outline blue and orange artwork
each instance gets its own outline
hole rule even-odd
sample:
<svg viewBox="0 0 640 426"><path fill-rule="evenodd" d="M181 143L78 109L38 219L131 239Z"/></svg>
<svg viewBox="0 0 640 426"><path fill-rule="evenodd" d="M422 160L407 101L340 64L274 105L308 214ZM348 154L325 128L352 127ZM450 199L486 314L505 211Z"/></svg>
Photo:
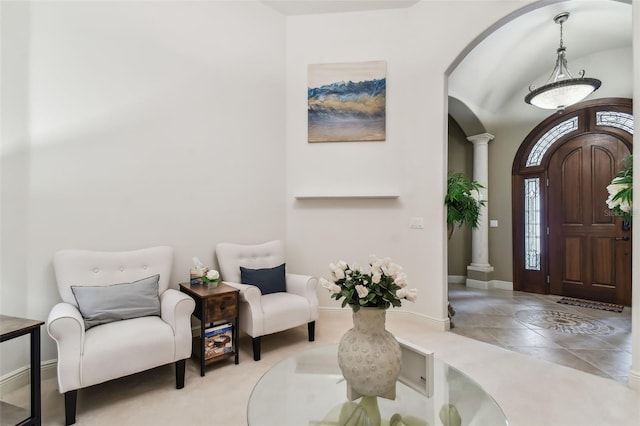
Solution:
<svg viewBox="0 0 640 426"><path fill-rule="evenodd" d="M371 62L323 64L311 64L308 68L308 142L369 141L381 141L386 139L386 61L373 61Z"/></svg>

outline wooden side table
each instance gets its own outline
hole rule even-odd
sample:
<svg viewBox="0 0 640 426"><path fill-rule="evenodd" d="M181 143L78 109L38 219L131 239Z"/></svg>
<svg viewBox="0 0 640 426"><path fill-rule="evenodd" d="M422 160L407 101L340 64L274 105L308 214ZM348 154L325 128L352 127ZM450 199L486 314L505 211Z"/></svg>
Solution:
<svg viewBox="0 0 640 426"><path fill-rule="evenodd" d="M34 320L4 315L0 315L0 343L29 333L30 337L30 416L25 409L0 401L0 409L3 413L3 423L8 422L9 424L24 425L41 425L41 382L40 327L45 322Z"/></svg>
<svg viewBox="0 0 640 426"><path fill-rule="evenodd" d="M193 315L200 320L200 331L199 336L194 337L193 346L193 354L200 359L201 372L201 376L205 376L205 366L218 361L231 357L235 357L235 364L239 364L238 349L238 300L239 290L235 288L221 283L215 288L210 288L205 284L200 284L180 283L180 291L187 294L195 300L196 306ZM209 327L224 323L227 322L232 322L232 351L219 356L206 358L205 354L205 330Z"/></svg>

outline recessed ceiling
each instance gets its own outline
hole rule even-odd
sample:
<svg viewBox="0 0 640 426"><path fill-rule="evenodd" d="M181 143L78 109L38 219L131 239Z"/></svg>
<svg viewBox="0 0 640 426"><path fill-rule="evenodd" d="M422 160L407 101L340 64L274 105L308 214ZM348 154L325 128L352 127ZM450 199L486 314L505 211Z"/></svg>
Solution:
<svg viewBox="0 0 640 426"><path fill-rule="evenodd" d="M625 83L630 97L632 85L631 76L632 20L631 3L608 0L574 1L554 3L529 11L504 24L477 44L462 60L449 76L449 94L463 102L480 115L502 113L506 109L540 114L540 109L524 104L523 100L531 83L539 86L545 83L553 68L559 43L560 29L552 18L562 12L570 12L569 20L564 24L563 37L570 72L576 77L581 69L585 68L585 76L601 79L604 86L588 98L602 97L606 93L616 92ZM615 74L617 68L625 68L623 75L629 76L629 82L620 82L619 74ZM619 59L609 62L602 59L608 57Z"/></svg>

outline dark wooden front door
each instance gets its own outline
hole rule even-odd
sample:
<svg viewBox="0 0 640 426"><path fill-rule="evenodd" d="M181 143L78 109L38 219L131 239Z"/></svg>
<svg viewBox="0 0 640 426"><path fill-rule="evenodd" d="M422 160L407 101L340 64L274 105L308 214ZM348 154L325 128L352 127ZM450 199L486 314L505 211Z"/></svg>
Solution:
<svg viewBox="0 0 640 426"><path fill-rule="evenodd" d="M553 294L612 303L631 305L631 230L625 228L622 219L613 215L606 205L607 193L606 187L619 169L625 157L630 154L629 149L620 139L611 134L597 133L584 133L566 142L551 155L548 167L548 187L549 283L549 292Z"/></svg>
<svg viewBox="0 0 640 426"><path fill-rule="evenodd" d="M513 261L513 281L515 290L545 294L552 294L631 305L631 230L624 230L621 218L615 217L606 204L607 194L606 187L617 173L624 168L625 157L632 151L633 127L632 99L607 98L587 101L568 108L561 114L553 114L536 126L524 140L515 156L512 171Z"/></svg>

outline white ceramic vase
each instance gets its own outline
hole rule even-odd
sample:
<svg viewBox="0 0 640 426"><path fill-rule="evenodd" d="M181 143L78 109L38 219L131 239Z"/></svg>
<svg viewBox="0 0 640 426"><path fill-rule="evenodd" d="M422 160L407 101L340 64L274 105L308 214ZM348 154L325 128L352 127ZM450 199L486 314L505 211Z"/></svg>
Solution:
<svg viewBox="0 0 640 426"><path fill-rule="evenodd" d="M393 335L385 329L386 310L381 308L361 308L353 313L353 328L347 331L341 338L338 349L338 361L340 368L347 383L347 397L352 400L362 396L378 396L395 400L396 384L402 365L401 351L399 344Z"/></svg>

